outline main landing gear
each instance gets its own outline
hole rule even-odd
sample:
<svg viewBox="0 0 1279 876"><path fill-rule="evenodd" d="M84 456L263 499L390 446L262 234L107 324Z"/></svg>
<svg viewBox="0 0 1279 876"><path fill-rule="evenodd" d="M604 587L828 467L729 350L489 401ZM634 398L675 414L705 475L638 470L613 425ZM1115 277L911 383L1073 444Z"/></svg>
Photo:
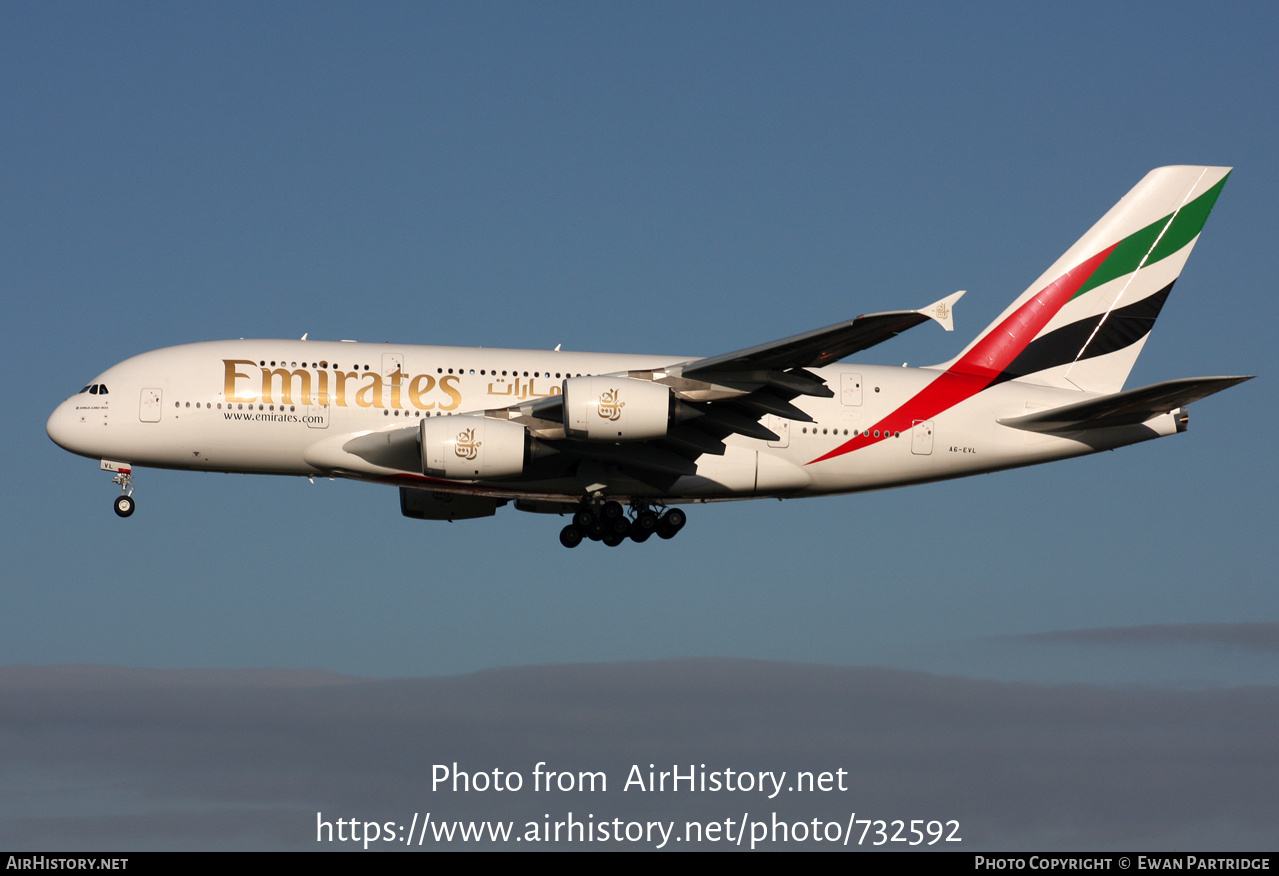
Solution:
<svg viewBox="0 0 1279 876"><path fill-rule="evenodd" d="M585 539L600 541L609 546L618 546L628 538L637 543L642 543L655 534L664 539L670 539L683 528L687 519L686 515L680 508L670 508L660 515L645 504L636 503L632 505L630 519L621 504L615 501L601 503L585 504L574 514L572 523L561 530L560 537L561 544L568 548L575 548Z"/></svg>

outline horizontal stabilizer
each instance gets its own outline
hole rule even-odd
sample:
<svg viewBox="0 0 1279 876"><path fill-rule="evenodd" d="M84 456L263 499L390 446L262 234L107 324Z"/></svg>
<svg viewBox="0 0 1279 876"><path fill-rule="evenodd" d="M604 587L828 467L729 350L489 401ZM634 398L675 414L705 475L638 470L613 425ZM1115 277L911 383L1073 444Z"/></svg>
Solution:
<svg viewBox="0 0 1279 876"><path fill-rule="evenodd" d="M1248 380L1252 376L1223 376L1217 377L1187 378L1163 382L1020 417L997 420L1002 425L1033 432L1069 432L1139 424Z"/></svg>

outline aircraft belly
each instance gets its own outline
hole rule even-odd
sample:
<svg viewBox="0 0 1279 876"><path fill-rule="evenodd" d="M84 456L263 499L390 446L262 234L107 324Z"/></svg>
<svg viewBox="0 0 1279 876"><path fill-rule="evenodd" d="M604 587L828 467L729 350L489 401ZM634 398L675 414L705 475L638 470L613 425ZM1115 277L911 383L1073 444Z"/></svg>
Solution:
<svg viewBox="0 0 1279 876"><path fill-rule="evenodd" d="M1024 394L1010 395L1007 401L993 405L986 399L963 402L926 420L911 420L909 431L895 431L891 436L833 457L822 459L840 444L822 436L807 435L800 429L800 440L791 447L814 461L806 465L813 479L809 493L856 492L960 477L1091 452L1091 448L1067 439L1055 438L1042 446L1028 447L1021 433L996 424L997 412L1014 404L1018 407L1008 409L1024 412ZM889 410L869 410L858 418L848 418L856 431L870 430Z"/></svg>
<svg viewBox="0 0 1279 876"><path fill-rule="evenodd" d="M802 491L811 485L811 476L801 467L781 456L777 450L752 448L731 443L722 456L707 454L698 459L696 474L682 477L675 482L671 492L679 496L702 497L791 494Z"/></svg>

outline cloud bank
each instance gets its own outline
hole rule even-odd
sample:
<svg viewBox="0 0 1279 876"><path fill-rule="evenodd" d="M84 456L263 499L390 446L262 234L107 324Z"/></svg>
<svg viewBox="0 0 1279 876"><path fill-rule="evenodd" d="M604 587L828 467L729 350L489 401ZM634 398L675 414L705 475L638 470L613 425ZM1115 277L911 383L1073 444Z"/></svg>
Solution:
<svg viewBox="0 0 1279 876"><path fill-rule="evenodd" d="M1089 644L1131 646L1136 645L1194 645L1239 647L1279 653L1279 623L1195 623L1194 624L1152 625L1056 631L1018 636L999 637L1004 640L1012 640L1061 644Z"/></svg>
<svg viewBox="0 0 1279 876"><path fill-rule="evenodd" d="M809 818L952 819L960 822L961 849L1265 848L1271 845L1279 798L1279 752L1272 740L1279 718L1279 687L1188 692L982 681L876 668L845 668L720 659L509 668L449 678L366 680L308 671L203 672L79 667L4 667L0 676L0 842L11 848L126 850L165 849L318 849L315 818L408 822L415 812L451 819L553 820L564 816L641 819ZM631 768L753 771L846 771L846 791L781 793L622 790ZM603 772L607 791L517 792L432 790L433 768L455 764L465 772L519 771L527 783L539 761L554 770Z"/></svg>

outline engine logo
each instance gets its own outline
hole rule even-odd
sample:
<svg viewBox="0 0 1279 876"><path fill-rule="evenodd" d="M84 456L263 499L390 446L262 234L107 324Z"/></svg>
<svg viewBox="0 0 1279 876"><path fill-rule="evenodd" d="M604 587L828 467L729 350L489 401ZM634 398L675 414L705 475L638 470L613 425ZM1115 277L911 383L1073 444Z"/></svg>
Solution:
<svg viewBox="0 0 1279 876"><path fill-rule="evenodd" d="M601 394L599 399L598 412L600 417L614 422L620 419L622 409L626 403L619 401L620 389L612 389Z"/></svg>
<svg viewBox="0 0 1279 876"><path fill-rule="evenodd" d="M475 460L478 455L478 449L483 443L475 440L475 430L472 428L465 430L458 434L455 447L455 452L458 457L467 460Z"/></svg>

